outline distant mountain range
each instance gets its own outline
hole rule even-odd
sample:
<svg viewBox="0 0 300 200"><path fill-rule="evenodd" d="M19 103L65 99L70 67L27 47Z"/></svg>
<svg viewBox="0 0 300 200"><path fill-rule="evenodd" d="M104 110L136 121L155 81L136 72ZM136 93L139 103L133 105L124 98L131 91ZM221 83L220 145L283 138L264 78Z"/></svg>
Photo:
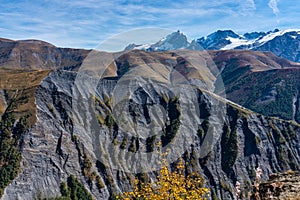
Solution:
<svg viewBox="0 0 300 200"><path fill-rule="evenodd" d="M152 44L131 44L126 47L125 50L136 49L150 51L155 51L176 50L180 49L201 50L224 50L239 49L259 51L269 51L280 57L285 58L292 61L299 62L300 60L300 29L296 29L282 30L275 29L274 31L264 32L255 32L247 33L240 35L236 33L231 30L219 30L211 34L206 37L202 37L198 39L193 40L189 42L184 34L179 31L172 33L156 43Z"/></svg>

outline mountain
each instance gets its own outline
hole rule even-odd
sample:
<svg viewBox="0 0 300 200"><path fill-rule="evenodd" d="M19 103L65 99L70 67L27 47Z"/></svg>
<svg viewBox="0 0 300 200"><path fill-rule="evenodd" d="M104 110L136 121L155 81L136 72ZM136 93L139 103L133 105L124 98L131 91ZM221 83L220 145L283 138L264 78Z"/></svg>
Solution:
<svg viewBox="0 0 300 200"><path fill-rule="evenodd" d="M246 33L243 35L239 35L230 30L219 30L214 33L211 34L204 38L204 37L201 38L197 40L198 43L204 47L204 49L215 50L220 50L241 49L252 49L258 47L280 35L286 32L287 31L280 31L277 29L273 30L275 31L270 31L266 33L262 32L258 32Z"/></svg>
<svg viewBox="0 0 300 200"><path fill-rule="evenodd" d="M299 105L300 99L299 93L300 83L300 64L296 63L280 58L269 52L258 52L245 50L241 51L232 50L228 51L214 51L208 52L221 73L217 76L224 84L226 97L232 101L249 109L265 115L277 117L288 120L294 120L300 123L300 109Z"/></svg>
<svg viewBox="0 0 300 200"><path fill-rule="evenodd" d="M151 46L151 50L152 49L156 51L172 50L179 49L183 49L187 47L189 43L188 44L187 38L183 33L179 33L181 32L179 31L172 33L165 38L163 39Z"/></svg>
<svg viewBox="0 0 300 200"><path fill-rule="evenodd" d="M189 46L189 42L187 41L187 37L182 33L179 31L178 31L170 34L156 43L154 44L146 44L142 45L130 44L124 49L126 50L130 50L134 49L150 51L164 51L171 50L184 49L188 47Z"/></svg>
<svg viewBox="0 0 300 200"><path fill-rule="evenodd" d="M263 37L264 36L268 34L264 32L252 32L250 33L246 33L242 36L248 40L251 40ZM275 31L277 31L276 29Z"/></svg>
<svg viewBox="0 0 300 200"><path fill-rule="evenodd" d="M131 102L120 104L129 110L121 116L141 130L139 135L132 135L126 126L122 126L111 109L114 105L110 103L114 97L113 92L118 86L117 80L104 80L99 82L95 104L95 114L88 112L90 104L75 93L73 101L69 95L73 91L81 91L80 85L74 85L75 73L61 71L52 73L44 79L36 92L37 110L37 123L24 136L22 143L22 170L16 179L6 188L3 199L14 199L18 197L24 199L32 199L40 191L43 197L54 197L60 193L60 185L62 181L66 181L70 174L75 175L84 185L96 199L107 199L115 192L129 190L131 181L135 177L130 173L140 164L137 159L143 159L143 153L148 162L142 163L154 163L156 157L150 153L145 153L146 148L151 152L152 146L159 141L171 148L176 161L177 155L182 156L190 164L186 166L188 170L203 174L214 195L222 199L233 199L233 192L237 178L245 187L253 181L253 170L262 165L265 179L270 172L283 171L290 169L297 170L300 163L297 148L299 141L299 127L291 123L262 116L240 109L229 103L227 104L196 88L183 88L178 101L173 89L168 85L145 85L130 93ZM144 136L141 132L154 121L162 121L162 129L155 134L154 141ZM167 119L162 116L156 116L151 113L156 106L160 107L166 111ZM200 112L188 111L188 100L199 106ZM217 119L214 109L225 109L226 114ZM152 171L136 171L152 178L156 177ZM209 142L210 133L219 140ZM151 165L145 165L143 170L150 169ZM197 103L191 100L196 97ZM97 179L91 178L94 173ZM166 131L164 136L160 131ZM182 149L178 147L187 147Z"/></svg>
<svg viewBox="0 0 300 200"><path fill-rule="evenodd" d="M69 68L73 68L78 67L90 51L88 50L77 49L63 48L58 48L53 45L43 41L35 40L23 40L17 41L6 39L0 38L0 68L13 68L20 69L18 68L29 69L56 69L64 67Z"/></svg>
<svg viewBox="0 0 300 200"><path fill-rule="evenodd" d="M241 37L230 30L228 30L222 31L220 30L216 32L209 35L205 38L203 37L199 39L197 39L197 43L201 45L204 49L212 50L213 49L220 49L232 43L231 42L228 38L232 38L234 41L235 39L237 40L241 39Z"/></svg>
<svg viewBox="0 0 300 200"><path fill-rule="evenodd" d="M283 70L276 70L281 68L298 67L298 64L280 58L271 53L257 52L242 50L244 51L212 51L208 54L218 67L225 85L227 98L245 107L262 114L269 116L274 116L289 120L295 120L300 123L299 105L298 74L298 70L289 69ZM58 48L48 43L42 41L34 40L15 41L2 38L0 44L2 53L0 66L4 68L41 69L59 69L76 70L81 67L83 61L91 51L86 50L62 48ZM183 41L182 45L186 45L186 37L178 31L171 34L163 40L151 46L152 49L172 42ZM149 58L141 52L137 51L134 59L131 52L131 58L125 57L125 61L136 62L135 60L148 59L138 64L145 65L150 61L154 63L159 59L165 65L170 65L162 60L158 53L155 57ZM221 38L233 37L237 38L240 37L231 31L220 31L211 35L207 41L212 41L213 38L218 40ZM268 80L272 80L276 82L258 81L258 77L262 79L266 70L274 70L274 73L267 73L269 77ZM112 66L111 71L107 70L108 76L117 75L116 66ZM262 33L253 33L244 37L267 37ZM257 85L250 90L246 89L254 83L245 80L256 80ZM273 38L274 34L278 35L280 31L269 33L269 37ZM196 56L197 53L189 51L185 54ZM211 80L205 80L207 85L212 85L212 77ZM201 77L197 73L193 75L200 81ZM108 57L111 61L110 55L103 53L102 57ZM175 63L174 57L169 56L169 60ZM210 76L205 72L205 78ZM189 76L195 72L191 71ZM205 69L201 69L203 74ZM278 84L281 80L283 84ZM284 93L286 97L281 97ZM94 65L96 68L101 66ZM272 40L277 40L276 37ZM197 83L203 85L204 83Z"/></svg>
<svg viewBox="0 0 300 200"><path fill-rule="evenodd" d="M34 49L31 43L23 44L23 65L9 66L11 51L3 52L3 65L1 69L0 90L1 115L0 192L3 200L18 199L53 198L60 196L64 191L64 183L85 192L89 192L96 199L112 199L114 194L130 190L135 178L155 180L157 174L158 164L157 145L161 143L163 150L169 149L168 162L171 168L182 157L185 162L186 172L199 172L207 181L207 185L211 190L211 197L215 199L235 199L235 189L237 182L241 183L242 195L247 195L255 178L255 169L260 167L263 173L262 180L267 180L270 173L299 170L300 162L299 144L300 140L300 126L296 122L259 114L236 103L250 97L266 104L277 100L279 93L291 95L279 100L280 104L273 105L274 109L281 110L281 103L289 102L290 96L296 95L290 87L298 82L299 65L266 52L259 52L243 50L217 51L203 51L179 50L151 52L136 50L112 54L95 51L61 49L44 43L35 42ZM38 64L38 60L30 56L34 53L39 58L44 60L55 55L62 59L57 66ZM177 32L172 38L183 38ZM52 50L45 53L43 48ZM232 101L237 94L240 98ZM261 84L261 88L257 88L257 84ZM300 105L296 99L295 104Z"/></svg>
<svg viewBox="0 0 300 200"><path fill-rule="evenodd" d="M277 69L293 66L297 68L298 64L289 62L279 57L298 62L299 60L299 52L300 30L285 30L281 31L277 29L276 30L267 32L258 32L246 33L243 35L239 35L230 30L218 31L200 39L194 40L185 49L197 50L230 50L234 49L241 50L251 50L251 51L218 51L214 53L211 51L209 53L221 73L220 79L224 81L226 94L227 98L245 107L268 116L274 116L289 120L295 120L300 123L299 98L299 78L298 69L289 69L279 70ZM268 76L267 81L258 81L263 79ZM268 69L273 72L262 72ZM273 53L262 53L262 51L267 52ZM250 52L257 51L257 53Z"/></svg>
<svg viewBox="0 0 300 200"><path fill-rule="evenodd" d="M275 29L274 31L264 32L258 32L246 33L243 35L238 35L230 31L218 31L204 38L197 39L197 43L201 45L204 49L217 50L243 49L259 51L269 51L280 57L285 58L292 61L299 62L300 60L299 55L300 37L300 30L296 29L286 30L281 30Z"/></svg>
<svg viewBox="0 0 300 200"><path fill-rule="evenodd" d="M266 42L262 45L253 47L253 50L260 51L270 51L274 53L276 55L280 57L285 58L292 61L299 62L300 62L300 56L299 52L300 42L300 30L289 30L285 31L282 31L273 39Z"/></svg>
<svg viewBox="0 0 300 200"><path fill-rule="evenodd" d="M167 50L184 49L182 48L193 50L226 50L239 49L261 51L269 51L280 57L296 62L300 62L300 55L299 51L300 41L300 30L296 29L282 30L275 29L274 31L264 32L257 32L245 33L244 35L240 35L235 33L231 30L219 30L211 34L206 37L202 37L191 42L187 42L186 37L182 34L180 34L182 39L180 40L173 39L167 45L160 41L153 46L152 44L144 45L130 45L125 49L137 49L151 51L160 51ZM175 32L170 35L166 37L173 35L179 35L179 32Z"/></svg>

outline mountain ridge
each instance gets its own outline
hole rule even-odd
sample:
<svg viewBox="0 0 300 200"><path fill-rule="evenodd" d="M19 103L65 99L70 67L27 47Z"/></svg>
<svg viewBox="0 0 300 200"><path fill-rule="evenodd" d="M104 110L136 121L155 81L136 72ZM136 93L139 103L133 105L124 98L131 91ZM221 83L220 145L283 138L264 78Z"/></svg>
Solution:
<svg viewBox="0 0 300 200"><path fill-rule="evenodd" d="M87 99L83 99L80 93L81 84L74 84L77 72L61 70L51 72L41 83L36 93L37 111L38 122L30 131L25 133L22 150L23 159L22 164L23 168L19 175L6 189L2 199L32 199L40 190L42 197L55 197L60 193L59 186L67 178L69 174L73 174L79 179L95 198L102 199L110 199L114 192L130 190L130 180L134 179L134 175L127 173L126 165L122 164L122 155L118 155L120 170L110 168L102 159L106 159L105 152L111 152L111 148L123 149L123 151L130 153L132 159L137 158L138 152L143 150L147 143L142 136L133 139L123 131L121 124L115 125L117 118L109 108L113 106L111 99L119 80L103 79L98 83L96 97L94 97L95 114L88 112L90 105ZM185 151L181 151L180 147L188 145L175 145L173 151L184 157L185 161L191 164L185 166L189 170L201 173L208 181L212 194L222 199L234 199L234 188L237 180L245 187L254 180L253 171L256 167L261 166L264 173L263 180L267 179L268 175L276 171L297 170L299 154L296 149L299 138L300 126L286 121L262 116L222 102L209 94L196 88L182 88L177 106L171 107L172 101L176 100L173 87L162 84L157 86L145 85L130 93L131 103L122 105L130 108L126 115L127 119L133 119L138 116L137 126L143 128L149 119L146 111L157 105L165 107L168 116L178 118L180 122L179 128L172 126L175 132L166 132L172 140L181 141L180 137L193 138L193 146ZM218 133L217 139L211 149L205 145L206 135ZM191 108L185 102L191 100L195 103L192 97L196 97L200 112ZM215 107L226 109L226 114L219 117L215 116ZM103 187L98 187L95 179L89 179L89 174L95 173ZM112 124L105 120L97 119L98 115L106 119L108 115L113 117ZM171 109L176 109L181 114L177 116L171 115ZM164 138L157 133L157 142ZM91 123L98 123L97 128L92 128ZM147 176L154 178L153 172L148 172ZM150 120L157 120L156 116L150 115ZM90 167L86 167L85 162L91 162ZM213 123L212 129L207 123ZM27 180L35 180L33 184ZM70 99L71 93L75 99ZM108 159L114 159L112 154ZM196 124L194 120L200 118ZM224 123L213 124L220 121ZM124 139L128 142L123 144ZM208 155L202 154L207 151ZM163 121L163 116L159 116ZM212 114L211 118L208 113Z"/></svg>
<svg viewBox="0 0 300 200"><path fill-rule="evenodd" d="M34 39L26 40L13 40L1 38L0 41L0 67L5 68L14 68L16 69L21 68L30 70L35 69L45 69L43 70L52 69L56 69L66 67L75 67L80 65L81 63L91 50L78 49L64 48L60 48L53 45L47 42L39 40L32 40Z"/></svg>
<svg viewBox="0 0 300 200"><path fill-rule="evenodd" d="M57 49L52 47L46 51L40 51L43 45L36 48L30 43L24 43L22 55L26 57L21 65L3 68L0 93L1 116L16 116L9 118L1 118L0 124L8 126L11 132L8 136L16 139L15 143L22 158L19 162L21 168L15 172L10 182L6 181L2 200L14 199L55 198L61 194L60 186L72 173L96 199L112 199L115 193L130 190L137 173L154 180L157 174L150 165L155 159L155 145L161 143L172 148L170 166L179 158L184 158L186 170L202 174L211 190L211 197L222 199L235 199L235 189L237 182L241 183L243 196L246 197L255 178L255 169L261 166L263 173L262 180L267 180L269 174L291 170L299 170L300 162L299 142L300 138L300 126L295 120L299 113L299 64L276 56L272 53L244 50L225 50L197 51L182 49L178 50L149 52L138 50L127 51L120 53L109 53L93 51ZM15 124L23 123L29 112L35 116L28 128L17 129ZM253 111L259 109L269 107L269 117ZM14 48L7 48L3 65L10 61L8 58ZM62 61L40 66L53 56ZM259 104L245 104L243 97ZM282 119L278 117L282 111L290 115ZM19 84L14 80L30 76ZM29 102L35 111L25 110ZM224 87L218 87L218 81L223 81ZM31 57L33 52L41 60ZM139 159L145 166L139 168ZM33 88L26 81L34 83ZM94 61L103 61L96 65ZM5 109L9 105L14 105L9 109ZM287 105L281 110L282 104ZM30 92L26 92L28 86Z"/></svg>
<svg viewBox="0 0 300 200"><path fill-rule="evenodd" d="M218 71L222 73L220 78L225 80L224 85L229 99L243 106L258 112L262 112L260 105L248 104L241 98L236 98L233 94L249 94L242 88L248 88L247 84L252 84L246 80L255 79L252 72L262 72L268 70L282 70L285 68L299 68L299 64L280 58L269 52L265 52L244 50L217 50L197 51L183 49L168 51L155 51L151 54L146 51L132 50L128 52L110 53L77 49L58 48L41 41L29 40L29 42L21 43L11 40L5 39L6 43L13 44L13 46L6 46L0 43L2 53L0 57L1 62L0 66L7 69L20 69L33 70L31 69L56 70L63 69L71 71L83 70L85 65L84 63L85 57L88 61L91 55L106 58L94 66L94 75L98 74L97 68L105 68L109 66L105 71L106 76L116 77L127 72L132 69L130 65L139 66L146 66L152 63L161 62L164 66L175 67L176 70L184 74L185 79L191 81L199 86L212 88L213 80L217 78L217 74L213 76L205 71L208 71L198 63L201 59L209 65L218 67ZM299 121L298 112L298 101L296 85L297 85L297 80L294 85L290 85L296 93L293 92L293 97L289 95L293 100L288 105L289 114L284 117L286 119ZM166 80L167 74L161 67L151 68L143 67L149 75L154 73L151 69L162 74L159 76L152 77L159 80ZM259 99L267 98L268 91L261 91L257 94L251 94L259 104ZM269 113L266 115L282 117L281 109ZM186 39L178 30L171 38L174 36ZM282 80L289 82L290 80L284 77L285 72L282 71ZM272 84L265 87L275 88L279 88L279 85ZM192 62L190 62L179 57L190 57ZM296 117L292 117L292 112L296 112ZM229 32L224 35L232 34L233 32ZM286 70L286 75L291 73ZM116 61L113 57L119 57ZM277 96L271 95L273 99ZM235 80L229 77L234 76ZM145 72L139 72L140 75ZM168 41L166 38L163 42ZM199 71L204 74L200 75ZM244 86L240 85L244 82ZM265 82L261 82L263 86ZM290 107L294 104L294 108ZM131 63L128 67L128 62ZM276 80L276 77L271 78ZM192 81L191 77L194 77Z"/></svg>
<svg viewBox="0 0 300 200"><path fill-rule="evenodd" d="M190 42L189 43L185 35L179 31L172 33L165 38L174 34L180 34L183 40L185 39L186 46L182 44L180 48L175 48L176 44L176 40L172 41L172 38L170 36L169 38L169 48L160 48L156 45L161 41L157 42L154 49L154 44L140 45L130 45L125 48L126 50L135 49L150 51L155 51L172 50L181 49L204 50L225 50L240 49L260 51L271 51L276 55L280 57L285 58L292 61L299 62L300 60L299 46L300 44L300 29L293 29L281 30L275 29L274 31L264 32L257 32L245 33L242 35L237 34L231 30L219 30L205 37L202 37L198 39L195 39Z"/></svg>

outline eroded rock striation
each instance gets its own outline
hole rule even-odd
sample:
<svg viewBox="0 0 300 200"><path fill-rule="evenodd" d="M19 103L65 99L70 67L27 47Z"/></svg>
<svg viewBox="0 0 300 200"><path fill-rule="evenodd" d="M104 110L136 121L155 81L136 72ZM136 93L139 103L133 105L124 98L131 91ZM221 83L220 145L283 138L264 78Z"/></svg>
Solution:
<svg viewBox="0 0 300 200"><path fill-rule="evenodd" d="M37 116L37 122L25 136L22 151L21 171L18 176L6 189L2 199L31 199L40 193L44 197L55 197L60 195L60 184L71 174L75 175L85 186L96 199L109 199L113 194L130 189L132 181L136 173L145 173L152 179L156 176L152 168L157 160L157 156L154 152L156 142L162 141L166 148L170 148L169 163L176 162L178 158L183 157L188 163L185 170L199 172L208 180L207 184L212 190L212 197L222 199L235 199L235 184L239 180L245 193L249 190L255 177L254 171L257 167L261 167L263 172L263 179L267 179L268 175L277 171L284 171L289 169L298 170L299 166L299 143L300 129L298 125L283 120L262 116L240 107L206 91L187 84L173 86L157 82L150 83L143 79L131 81L130 84L125 84L127 80L112 78L98 79L86 77L82 73L78 78L78 73L61 70L52 73L43 80L36 92ZM122 117L128 120L123 122Z"/></svg>

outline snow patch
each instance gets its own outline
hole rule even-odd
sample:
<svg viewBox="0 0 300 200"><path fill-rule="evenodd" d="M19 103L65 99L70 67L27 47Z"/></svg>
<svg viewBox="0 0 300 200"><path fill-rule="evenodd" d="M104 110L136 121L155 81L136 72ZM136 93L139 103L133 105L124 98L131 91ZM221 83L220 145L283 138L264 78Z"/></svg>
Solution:
<svg viewBox="0 0 300 200"><path fill-rule="evenodd" d="M138 46L133 48L133 49L138 50L146 50L151 47L152 44L145 44Z"/></svg>
<svg viewBox="0 0 300 200"><path fill-rule="evenodd" d="M233 49L239 46L246 45L250 45L254 43L256 41L254 40L249 40L237 38L227 37L226 40L229 40L231 43L220 49L222 50L226 50Z"/></svg>
<svg viewBox="0 0 300 200"><path fill-rule="evenodd" d="M280 31L274 32L272 32L268 34L261 38L262 37L251 40L248 40L243 37L237 38L227 37L226 40L229 40L231 43L220 49L222 50L226 50L233 49L240 46L247 45L252 45L252 48L249 49L251 49L255 47L260 46L272 40L278 36L281 36L285 34L286 33L293 32L297 32L295 33L300 34L300 29L289 29ZM297 36L293 36L291 35L292 38L296 40Z"/></svg>
<svg viewBox="0 0 300 200"><path fill-rule="evenodd" d="M296 36L291 35L290 37L294 39L296 39L298 37Z"/></svg>
<svg viewBox="0 0 300 200"><path fill-rule="evenodd" d="M275 37L284 35L285 33L292 32L298 32L296 33L300 34L300 29L286 29L288 30L284 30L271 33L265 36L256 42L260 43L260 45L264 44L269 41L274 39Z"/></svg>

